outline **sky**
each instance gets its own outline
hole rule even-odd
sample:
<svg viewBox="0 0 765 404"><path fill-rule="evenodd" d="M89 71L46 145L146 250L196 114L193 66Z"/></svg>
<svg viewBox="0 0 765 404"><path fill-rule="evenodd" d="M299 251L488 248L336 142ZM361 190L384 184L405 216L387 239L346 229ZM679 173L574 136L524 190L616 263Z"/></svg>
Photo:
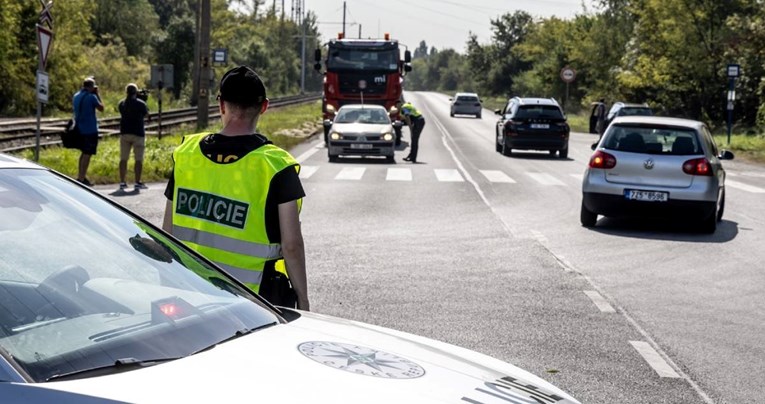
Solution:
<svg viewBox="0 0 765 404"><path fill-rule="evenodd" d="M386 33L390 33L392 38L407 46L412 51L419 46L420 41L425 40L428 47L435 47L440 50L450 48L465 54L467 40L471 32L477 35L479 43L489 43L491 39L491 28L490 21L505 13L523 10L535 17L551 17L570 18L577 14L583 13L583 3L590 9L592 0L474 0L470 1L446 0L305 0L305 9L314 12L317 16L319 29L323 42L336 37L343 29L343 3L346 4L346 23L345 30L347 38L358 38L360 28L362 38L381 37ZM287 0L284 5L289 14L291 1Z"/></svg>

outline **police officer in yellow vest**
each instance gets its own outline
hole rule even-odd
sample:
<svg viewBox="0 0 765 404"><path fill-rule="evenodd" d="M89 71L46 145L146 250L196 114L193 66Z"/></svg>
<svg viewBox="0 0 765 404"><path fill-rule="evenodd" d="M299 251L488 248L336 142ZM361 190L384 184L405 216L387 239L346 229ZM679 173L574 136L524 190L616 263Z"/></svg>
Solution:
<svg viewBox="0 0 765 404"><path fill-rule="evenodd" d="M425 125L425 120L421 112L418 111L409 101L401 105L400 110L405 122L406 122L410 129L411 141L409 155L403 159L416 164L417 161L419 138L422 131Z"/></svg>
<svg viewBox="0 0 765 404"><path fill-rule="evenodd" d="M255 71L245 65L230 70L222 77L218 99L223 127L220 133L203 133L187 136L173 154L174 171L164 195L168 198L162 227L212 261L257 293L277 305L292 305L284 300L284 285L292 285L298 309L309 310L304 247L299 218L302 199L305 195L298 175L300 166L288 152L274 145L264 136L256 132L257 121L268 106L265 86Z"/></svg>

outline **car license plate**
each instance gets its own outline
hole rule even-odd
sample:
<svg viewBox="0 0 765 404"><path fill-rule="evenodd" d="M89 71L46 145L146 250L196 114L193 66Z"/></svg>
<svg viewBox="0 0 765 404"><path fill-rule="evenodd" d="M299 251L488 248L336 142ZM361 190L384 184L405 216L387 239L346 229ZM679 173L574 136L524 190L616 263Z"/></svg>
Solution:
<svg viewBox="0 0 765 404"><path fill-rule="evenodd" d="M632 190L625 190L625 195L626 199L631 200L643 201L652 202L664 202L668 201L669 197L667 192L654 191Z"/></svg>
<svg viewBox="0 0 765 404"><path fill-rule="evenodd" d="M536 124L532 123L531 126L532 129L549 129L549 124L542 124L538 123Z"/></svg>
<svg viewBox="0 0 765 404"><path fill-rule="evenodd" d="M351 144L351 148L354 149L370 149L372 148L372 144Z"/></svg>

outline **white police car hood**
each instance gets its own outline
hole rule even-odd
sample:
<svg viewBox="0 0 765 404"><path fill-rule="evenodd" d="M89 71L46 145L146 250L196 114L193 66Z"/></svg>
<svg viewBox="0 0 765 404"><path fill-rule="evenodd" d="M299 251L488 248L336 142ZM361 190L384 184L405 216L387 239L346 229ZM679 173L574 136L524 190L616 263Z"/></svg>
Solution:
<svg viewBox="0 0 765 404"><path fill-rule="evenodd" d="M302 313L302 317L289 323L270 327L222 344L214 348L186 358L133 371L85 379L34 384L17 384L0 388L1 402L114 403L226 403L230 402L287 403L516 403L526 404L553 403L579 403L575 399L542 379L511 365L479 353L422 337L361 323L310 313Z"/></svg>

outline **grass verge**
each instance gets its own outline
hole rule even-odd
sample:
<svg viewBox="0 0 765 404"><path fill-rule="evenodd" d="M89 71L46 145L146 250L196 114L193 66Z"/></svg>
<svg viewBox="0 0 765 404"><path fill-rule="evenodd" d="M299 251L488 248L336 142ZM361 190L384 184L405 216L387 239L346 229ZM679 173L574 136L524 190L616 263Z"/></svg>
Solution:
<svg viewBox="0 0 765 404"><path fill-rule="evenodd" d="M275 144L288 150L300 143L316 131L321 129L321 106L319 101L308 104L284 107L270 110L259 119L258 130L265 135ZM184 135L198 132L191 126L176 128L160 139L155 136L147 137L142 178L143 182L160 182L168 179L172 171L172 152L180 143ZM97 154L92 157L87 176L93 184L110 184L119 182L119 136L111 136L100 140ZM39 164L76 178L80 150L52 147L40 150ZM133 181L133 158L132 153L128 163L127 181ZM33 160L34 150L27 150L16 154L18 157ZM218 123L201 132L217 132L222 126Z"/></svg>

